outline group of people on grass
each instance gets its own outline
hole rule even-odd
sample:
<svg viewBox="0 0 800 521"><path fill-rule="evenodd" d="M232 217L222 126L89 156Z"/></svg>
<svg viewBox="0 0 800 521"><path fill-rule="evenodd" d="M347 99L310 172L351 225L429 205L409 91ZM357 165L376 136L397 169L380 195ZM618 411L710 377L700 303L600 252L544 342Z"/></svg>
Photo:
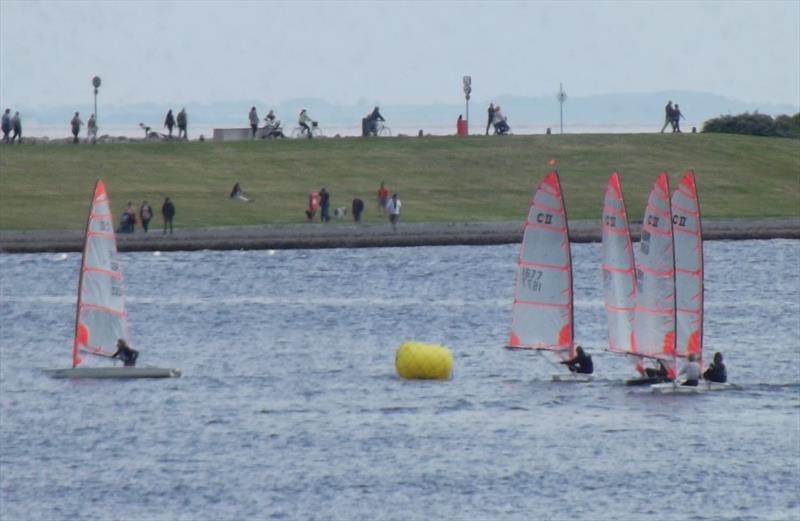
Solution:
<svg viewBox="0 0 800 521"><path fill-rule="evenodd" d="M665 121L660 132L663 133L668 126L672 126L672 133L681 133L680 126L680 119L685 118L680 109L679 105L675 102L674 106L670 99L665 107Z"/></svg>
<svg viewBox="0 0 800 521"><path fill-rule="evenodd" d="M728 380L722 353L715 352L712 363L703 372L698 360L698 355L690 353L677 376L685 375L681 385L688 386L697 386L701 378L709 382L724 383ZM594 370L592 359L579 344L575 346L575 356L561 361L571 372L581 374L592 374ZM657 360L657 367L637 367L644 378L660 381L669 381L673 379L663 360Z"/></svg>
<svg viewBox="0 0 800 521"><path fill-rule="evenodd" d="M138 210L138 214L131 201L129 200L126 208L121 215L117 233L134 233L136 225L140 222L144 232L148 232L149 228L149 224L153 217L153 211L151 206L147 200L143 201ZM171 235L173 232L173 221L176 211L174 204L169 197L166 197L162 205L161 212L163 223L163 233L166 234L168 229Z"/></svg>
<svg viewBox="0 0 800 521"><path fill-rule="evenodd" d="M2 142L5 144L13 144L16 140L18 144L22 144L22 129L21 116L17 110L12 117L10 108L6 108L2 115Z"/></svg>
<svg viewBox="0 0 800 521"><path fill-rule="evenodd" d="M308 205L305 211L306 216L309 221L313 221L319 211L320 222L329 222L331 218L331 193L324 187L317 192L311 192L309 196ZM388 216L392 229L396 231L402 204L397 193L391 195L383 180L377 192L378 209L384 216ZM360 223L365 206L363 199L356 197L352 201L350 210L355 223ZM335 208L335 216L341 220L346 213L346 207Z"/></svg>

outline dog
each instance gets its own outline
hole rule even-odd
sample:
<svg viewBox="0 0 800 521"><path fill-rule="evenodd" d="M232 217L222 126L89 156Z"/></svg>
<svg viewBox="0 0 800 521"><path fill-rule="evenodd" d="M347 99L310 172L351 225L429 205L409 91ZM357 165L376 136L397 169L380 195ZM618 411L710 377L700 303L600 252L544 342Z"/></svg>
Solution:
<svg viewBox="0 0 800 521"><path fill-rule="evenodd" d="M334 217L339 220L342 220L347 214L347 209L344 207L338 207L334 209Z"/></svg>

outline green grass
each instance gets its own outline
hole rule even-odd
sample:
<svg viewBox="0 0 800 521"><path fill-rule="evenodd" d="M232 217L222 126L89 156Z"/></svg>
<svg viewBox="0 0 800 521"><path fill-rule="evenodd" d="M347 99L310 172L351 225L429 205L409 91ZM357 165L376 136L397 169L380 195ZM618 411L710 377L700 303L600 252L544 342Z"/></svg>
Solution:
<svg viewBox="0 0 800 521"><path fill-rule="evenodd" d="M160 204L169 195L177 206L176 226L195 227L303 222L308 192L325 186L332 194L331 207L349 206L356 195L366 202L366 222L384 220L376 208L375 197L380 180L399 193L405 222L456 222L524 219L533 189L548 170L547 159L556 158L571 219L599 219L606 180L614 168L620 172L631 220L640 220L646 195L659 171L668 170L673 185L687 168L696 170L704 218L750 218L800 216L800 144L797 140L714 134L650 134L632 135L587 134L579 135L365 139L357 138L219 143L212 142L4 146L0 147L0 230L82 229L96 177L105 180L115 214L120 214L129 199L137 206L144 198L150 201L160 222ZM230 202L227 195L236 180L257 201L252 204Z"/></svg>

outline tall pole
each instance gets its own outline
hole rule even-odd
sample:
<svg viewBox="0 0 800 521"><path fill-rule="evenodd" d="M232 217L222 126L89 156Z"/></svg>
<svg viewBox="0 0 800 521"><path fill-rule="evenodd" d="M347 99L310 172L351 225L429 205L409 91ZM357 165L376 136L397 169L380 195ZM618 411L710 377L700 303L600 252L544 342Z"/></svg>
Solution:
<svg viewBox="0 0 800 521"><path fill-rule="evenodd" d="M563 134L563 105L567 98L566 92L564 91L562 82L560 86L559 92L557 96L560 104L560 133Z"/></svg>
<svg viewBox="0 0 800 521"><path fill-rule="evenodd" d="M98 116L97 103L98 88L99 88L101 84L101 80L99 76L95 76L92 80L92 84L94 87L94 108L95 124L99 120Z"/></svg>
<svg viewBox="0 0 800 521"><path fill-rule="evenodd" d="M466 114L467 130L469 127L469 103L471 91L471 76L463 76L462 83L463 81L463 91L465 95Z"/></svg>

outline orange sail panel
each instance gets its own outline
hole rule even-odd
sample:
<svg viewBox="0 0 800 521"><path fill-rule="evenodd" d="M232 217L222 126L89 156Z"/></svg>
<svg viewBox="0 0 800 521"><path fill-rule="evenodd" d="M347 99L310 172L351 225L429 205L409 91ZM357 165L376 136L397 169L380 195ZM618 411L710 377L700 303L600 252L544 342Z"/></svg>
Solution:
<svg viewBox="0 0 800 521"><path fill-rule="evenodd" d="M124 300L123 279L117 248L110 206L104 183L99 179L96 184L87 222L79 283L75 333L73 345L73 368L86 361L83 355L87 353L107 356L115 351L115 345L118 339L125 339L129 344L127 317Z"/></svg>
<svg viewBox="0 0 800 521"><path fill-rule="evenodd" d="M633 329L634 309L636 301L636 270L627 214L618 173L612 172L606 188L602 218L602 264L606 317L608 326L608 346L611 351L626 353L636 352L633 343Z"/></svg>
<svg viewBox="0 0 800 521"><path fill-rule="evenodd" d="M519 254L512 312L512 322L509 347L515 348L552 350L571 354L573 347L573 310L572 267L567 220L560 182L556 170L547 174L534 193L525 224L524 234Z"/></svg>
<svg viewBox="0 0 800 521"><path fill-rule="evenodd" d="M699 202L697 194L694 171L687 171L672 195L672 208L675 249L676 275L676 288L677 352L681 357L692 353L698 355L698 362L702 363L703 312L704 288L703 242Z"/></svg>
<svg viewBox="0 0 800 521"><path fill-rule="evenodd" d="M634 342L637 353L666 360L673 359L676 353L675 348L676 309L675 300L675 262L671 205L668 178L666 172L661 172L658 177L649 195L641 230L637 262L637 295L634 313Z"/></svg>

